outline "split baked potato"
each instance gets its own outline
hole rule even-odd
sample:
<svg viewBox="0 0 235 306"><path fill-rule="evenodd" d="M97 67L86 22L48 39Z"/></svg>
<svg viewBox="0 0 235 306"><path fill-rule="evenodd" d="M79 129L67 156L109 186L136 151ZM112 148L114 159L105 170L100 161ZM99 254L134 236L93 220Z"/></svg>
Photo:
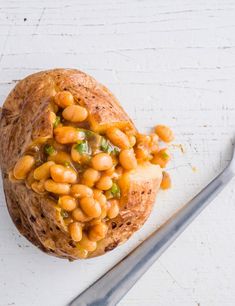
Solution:
<svg viewBox="0 0 235 306"><path fill-rule="evenodd" d="M169 156L166 149L159 149L157 134L145 135L139 134L133 123L116 99L108 89L83 72L70 69L56 69L33 74L20 81L8 96L1 110L0 121L0 158L5 196L10 215L19 231L36 246L45 252L55 256L72 260L97 256L113 249L125 241L144 224L150 213L158 190L162 181L162 170Z"/></svg>

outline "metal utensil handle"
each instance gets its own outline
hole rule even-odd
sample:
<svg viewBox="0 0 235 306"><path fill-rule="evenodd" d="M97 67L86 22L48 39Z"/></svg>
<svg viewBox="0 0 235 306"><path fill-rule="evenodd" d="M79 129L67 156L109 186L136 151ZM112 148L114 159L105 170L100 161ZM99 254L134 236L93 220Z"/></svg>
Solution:
<svg viewBox="0 0 235 306"><path fill-rule="evenodd" d="M68 305L73 306L112 306L117 304L121 299L131 288L136 282L172 243L204 208L209 204L231 179L234 175L233 171L228 167L210 183L196 196L189 202L171 218L159 229L155 232L109 271L83 292Z"/></svg>

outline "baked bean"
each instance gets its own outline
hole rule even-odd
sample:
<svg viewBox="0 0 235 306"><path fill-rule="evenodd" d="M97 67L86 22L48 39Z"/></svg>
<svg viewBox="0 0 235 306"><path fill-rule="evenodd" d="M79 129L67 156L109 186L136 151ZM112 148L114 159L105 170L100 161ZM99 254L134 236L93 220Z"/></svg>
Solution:
<svg viewBox="0 0 235 306"><path fill-rule="evenodd" d="M70 217L65 217L67 218L63 218L63 221L66 226L67 226L75 221Z"/></svg>
<svg viewBox="0 0 235 306"><path fill-rule="evenodd" d="M50 167L55 164L53 161L49 161L45 163L38 167L34 170L34 179L38 180L47 179L50 177Z"/></svg>
<svg viewBox="0 0 235 306"><path fill-rule="evenodd" d="M71 197L72 196L64 195L66 196L61 196L58 201L59 206L66 211L72 211L76 208L77 204L75 198Z"/></svg>
<svg viewBox="0 0 235 306"><path fill-rule="evenodd" d="M80 246L86 250L90 252L94 251L97 247L97 243L95 241L91 241L90 238L89 240L86 234L83 234L82 238L79 243Z"/></svg>
<svg viewBox="0 0 235 306"><path fill-rule="evenodd" d="M136 143L136 137L133 135L131 135L127 138L129 138L130 147L134 147Z"/></svg>
<svg viewBox="0 0 235 306"><path fill-rule="evenodd" d="M15 178L20 180L21 179L25 179L27 175L31 170L33 167L35 163L35 161L34 157L29 155L24 155L26 156L21 157L17 162L14 167L13 172Z"/></svg>
<svg viewBox="0 0 235 306"><path fill-rule="evenodd" d="M119 213L119 201L115 199L111 199L113 200L109 200L108 203L108 207L109 207L107 212L107 216L111 219L115 218Z"/></svg>
<svg viewBox="0 0 235 306"><path fill-rule="evenodd" d="M118 166L115 171L115 178L118 179L122 176L123 172L123 168L120 166Z"/></svg>
<svg viewBox="0 0 235 306"><path fill-rule="evenodd" d="M36 182L36 181L31 184L31 187L33 191L39 194L41 194L45 193L45 187L44 185L45 181L43 180L38 182Z"/></svg>
<svg viewBox="0 0 235 306"><path fill-rule="evenodd" d="M101 219L105 218L107 214L107 200L105 195L103 194L101 190L95 189L93 191L94 195L94 199L98 201L101 207Z"/></svg>
<svg viewBox="0 0 235 306"><path fill-rule="evenodd" d="M137 166L137 161L135 156L134 151L133 149L124 149L126 150L122 150L119 156L119 160L122 167L127 170L131 170L136 168Z"/></svg>
<svg viewBox="0 0 235 306"><path fill-rule="evenodd" d="M54 98L55 103L56 103L59 107L64 108L66 107L74 104L74 100L73 96L70 92L66 91L61 91L57 93Z"/></svg>
<svg viewBox="0 0 235 306"><path fill-rule="evenodd" d="M105 153L98 153L92 158L91 163L94 169L100 171L108 170L109 169L113 166L113 162L111 156L109 154Z"/></svg>
<svg viewBox="0 0 235 306"><path fill-rule="evenodd" d="M170 156L169 151L165 148L166 149L162 149L155 154L154 155L151 161L151 163L160 165L161 168L165 168L171 157Z"/></svg>
<svg viewBox="0 0 235 306"><path fill-rule="evenodd" d="M77 222L76 222L69 224L69 230L72 240L76 241L77 242L81 240L82 238L82 229L81 225Z"/></svg>
<svg viewBox="0 0 235 306"><path fill-rule="evenodd" d="M171 129L168 127L164 125L158 125L155 127L155 131L156 133L162 141L166 142L170 142L174 139L174 135Z"/></svg>
<svg viewBox="0 0 235 306"><path fill-rule="evenodd" d="M103 172L104 175L112 177L113 173L114 175L115 170L115 166L113 165L111 168Z"/></svg>
<svg viewBox="0 0 235 306"><path fill-rule="evenodd" d="M109 190L107 191L105 191L105 196L107 200L112 199L114 197L111 191Z"/></svg>
<svg viewBox="0 0 235 306"><path fill-rule="evenodd" d="M98 200L99 197L103 194L101 190L97 189L93 189L93 195L94 199Z"/></svg>
<svg viewBox="0 0 235 306"><path fill-rule="evenodd" d="M119 188L121 192L122 193L126 193L129 188L130 184L130 176L128 172L124 172L122 176L119 178L118 183Z"/></svg>
<svg viewBox="0 0 235 306"><path fill-rule="evenodd" d="M87 257L89 253L86 249L82 248L79 244L81 243L78 242L76 246L76 255L79 259L83 259L87 258Z"/></svg>
<svg viewBox="0 0 235 306"><path fill-rule="evenodd" d="M92 168L88 168L84 171L83 176L83 183L88 186L91 187L93 187L95 183L99 180L100 176L100 172L99 172L96 170Z"/></svg>
<svg viewBox="0 0 235 306"><path fill-rule="evenodd" d="M105 207L102 207L101 211L101 215L100 218L102 219L106 218L107 214L107 205L103 206Z"/></svg>
<svg viewBox="0 0 235 306"><path fill-rule="evenodd" d="M149 135L141 134L139 133L137 136L137 145L139 145L143 146L148 147L148 146L151 141L151 137Z"/></svg>
<svg viewBox="0 0 235 306"><path fill-rule="evenodd" d="M111 177L113 179L117 180L119 177L117 173L115 171Z"/></svg>
<svg viewBox="0 0 235 306"><path fill-rule="evenodd" d="M94 182L87 180L86 180L83 178L81 182L83 184L91 188L92 187L94 186Z"/></svg>
<svg viewBox="0 0 235 306"><path fill-rule="evenodd" d="M150 159L151 156L147 148L142 147L138 147L136 148L135 149L135 155L137 159L142 161Z"/></svg>
<svg viewBox="0 0 235 306"><path fill-rule="evenodd" d="M99 190L95 189L94 192L94 199L95 199L100 203L101 207L105 205L106 205L107 200L106 199L105 195L101 192L101 193L100 195L97 191ZM101 191L100 189L99 191Z"/></svg>
<svg viewBox="0 0 235 306"><path fill-rule="evenodd" d="M151 138L149 135L139 134L137 136L137 144L135 148L135 150L136 158L141 161L149 160L152 157L150 153L151 149L150 151L151 142Z"/></svg>
<svg viewBox="0 0 235 306"><path fill-rule="evenodd" d="M153 133L150 134L151 139L150 146L149 145L151 153L157 153L159 150L159 145L158 141L159 139L157 135Z"/></svg>
<svg viewBox="0 0 235 306"><path fill-rule="evenodd" d="M71 154L72 160L78 163L88 163L90 160L90 156L88 144L86 143L84 147L84 152L82 152L82 149L80 152L78 148L76 148L80 145L80 146L84 145L82 143L80 144L74 144L71 149Z"/></svg>
<svg viewBox="0 0 235 306"><path fill-rule="evenodd" d="M76 146L76 144L74 144L71 149L71 154L72 160L78 163L80 162L82 156L81 155L75 148Z"/></svg>
<svg viewBox="0 0 235 306"><path fill-rule="evenodd" d="M50 173L53 180L58 183L75 183L77 180L77 176L76 172L72 169L61 165L52 165L50 168Z"/></svg>
<svg viewBox="0 0 235 306"><path fill-rule="evenodd" d="M34 171L32 169L28 174L26 179L25 180L26 187L29 189L31 189L32 182L33 183L35 182L34 175L33 176ZM12 180L15 181L16 181L16 179L13 174L12 171L9 174L9 178L12 182Z"/></svg>
<svg viewBox="0 0 235 306"><path fill-rule="evenodd" d="M93 241L98 241L102 239L106 236L108 228L107 229L107 225L101 222L92 226L91 227L88 232L88 238Z"/></svg>
<svg viewBox="0 0 235 306"><path fill-rule="evenodd" d="M88 225L89 227L90 229L90 227L101 223L102 222L100 216L99 218L95 218L90 221Z"/></svg>
<svg viewBox="0 0 235 306"><path fill-rule="evenodd" d="M46 190L49 192L53 193L58 194L64 195L69 194L70 190L70 185L65 183L57 183L50 179L48 180L46 180L44 185Z"/></svg>
<svg viewBox="0 0 235 306"><path fill-rule="evenodd" d="M56 141L59 143L64 144L75 143L79 141L81 141L85 139L85 134L77 129L71 126L65 126L61 127L58 127L54 129L54 133Z"/></svg>
<svg viewBox="0 0 235 306"><path fill-rule="evenodd" d="M72 216L74 220L81 222L86 222L90 220L91 218L92 217L88 217L80 208L75 208L72 212Z"/></svg>
<svg viewBox="0 0 235 306"><path fill-rule="evenodd" d="M130 143L127 135L119 129L115 127L111 127L113 128L109 128L106 132L106 134L110 141L115 145L122 149L128 149L130 147Z"/></svg>
<svg viewBox="0 0 235 306"><path fill-rule="evenodd" d="M53 161L57 164L60 164L65 165L67 163L71 164L71 158L69 154L63 151L59 151L54 155L49 155L48 157L48 161Z"/></svg>
<svg viewBox="0 0 235 306"><path fill-rule="evenodd" d="M75 184L71 186L71 193L74 197L79 198L87 197L91 197L93 196L93 192L92 189L85 185L81 184Z"/></svg>
<svg viewBox="0 0 235 306"><path fill-rule="evenodd" d="M84 121L87 117L88 116L88 112L87 112L86 108L82 107L78 105L70 105L63 110L62 115L66 120L73 122L80 122Z"/></svg>
<svg viewBox="0 0 235 306"><path fill-rule="evenodd" d="M99 202L93 198L89 197L85 197L80 200L80 205L82 209L85 213L87 216L95 218L99 217L101 214L101 208Z"/></svg>
<svg viewBox="0 0 235 306"><path fill-rule="evenodd" d="M115 171L111 177L112 179L117 180L119 179L119 176L117 172Z"/></svg>
<svg viewBox="0 0 235 306"><path fill-rule="evenodd" d="M111 178L108 176L101 176L101 177L97 183L96 182L96 187L101 190L107 190L111 188L113 183Z"/></svg>
<svg viewBox="0 0 235 306"><path fill-rule="evenodd" d="M171 179L169 173L168 173L164 171L163 170L163 175L161 185L160 184L161 189L165 190L171 188Z"/></svg>

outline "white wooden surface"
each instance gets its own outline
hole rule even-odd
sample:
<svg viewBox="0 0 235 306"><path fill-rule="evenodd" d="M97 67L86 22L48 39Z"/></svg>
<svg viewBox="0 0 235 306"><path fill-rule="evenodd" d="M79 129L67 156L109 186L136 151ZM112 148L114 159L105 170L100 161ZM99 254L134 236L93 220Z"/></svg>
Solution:
<svg viewBox="0 0 235 306"><path fill-rule="evenodd" d="M235 129L235 0L229 0L148 0L144 1L72 0L22 0L0 0L0 97L1 103L18 80L33 72L53 67L73 67L86 71L108 86L116 95L141 130L148 131L154 124L162 122L172 126L176 135L176 143L182 143L186 151L183 155L178 148L174 149L174 160L170 168L173 179L173 189L159 195L153 214L142 230L123 246L103 257L92 260L72 263L47 256L39 251L18 234L8 215L2 190L0 200L0 305L35 306L44 306L64 305L101 275L194 195L226 165L231 157L232 141ZM172 306L235 306L235 197L234 192L235 180L218 197L152 267L121 302L119 306Z"/></svg>

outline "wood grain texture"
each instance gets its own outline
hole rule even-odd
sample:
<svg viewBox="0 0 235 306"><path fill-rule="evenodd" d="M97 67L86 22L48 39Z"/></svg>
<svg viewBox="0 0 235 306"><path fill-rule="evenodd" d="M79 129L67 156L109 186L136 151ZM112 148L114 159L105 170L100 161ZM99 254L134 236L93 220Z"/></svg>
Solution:
<svg viewBox="0 0 235 306"><path fill-rule="evenodd" d="M101 275L168 218L194 195L226 165L230 159L235 129L235 0L207 0L203 1L183 0L110 1L106 0L39 0L0 0L0 98L1 104L18 80L33 72L56 67L78 68L92 75L112 90L141 131L148 131L155 123L166 123L173 127L176 135L176 144L184 144L185 154L177 147L173 147L174 159L169 169L172 175L173 187L169 192L163 192L159 195L154 212L144 228L127 243L105 257L73 263L49 257L41 253L18 234L8 215L2 190L0 200L0 305L35 306L60 306L64 305ZM235 302L234 288L235 284L235 198L233 181L225 190L162 256L127 295L119 306L169 306L233 306Z"/></svg>

